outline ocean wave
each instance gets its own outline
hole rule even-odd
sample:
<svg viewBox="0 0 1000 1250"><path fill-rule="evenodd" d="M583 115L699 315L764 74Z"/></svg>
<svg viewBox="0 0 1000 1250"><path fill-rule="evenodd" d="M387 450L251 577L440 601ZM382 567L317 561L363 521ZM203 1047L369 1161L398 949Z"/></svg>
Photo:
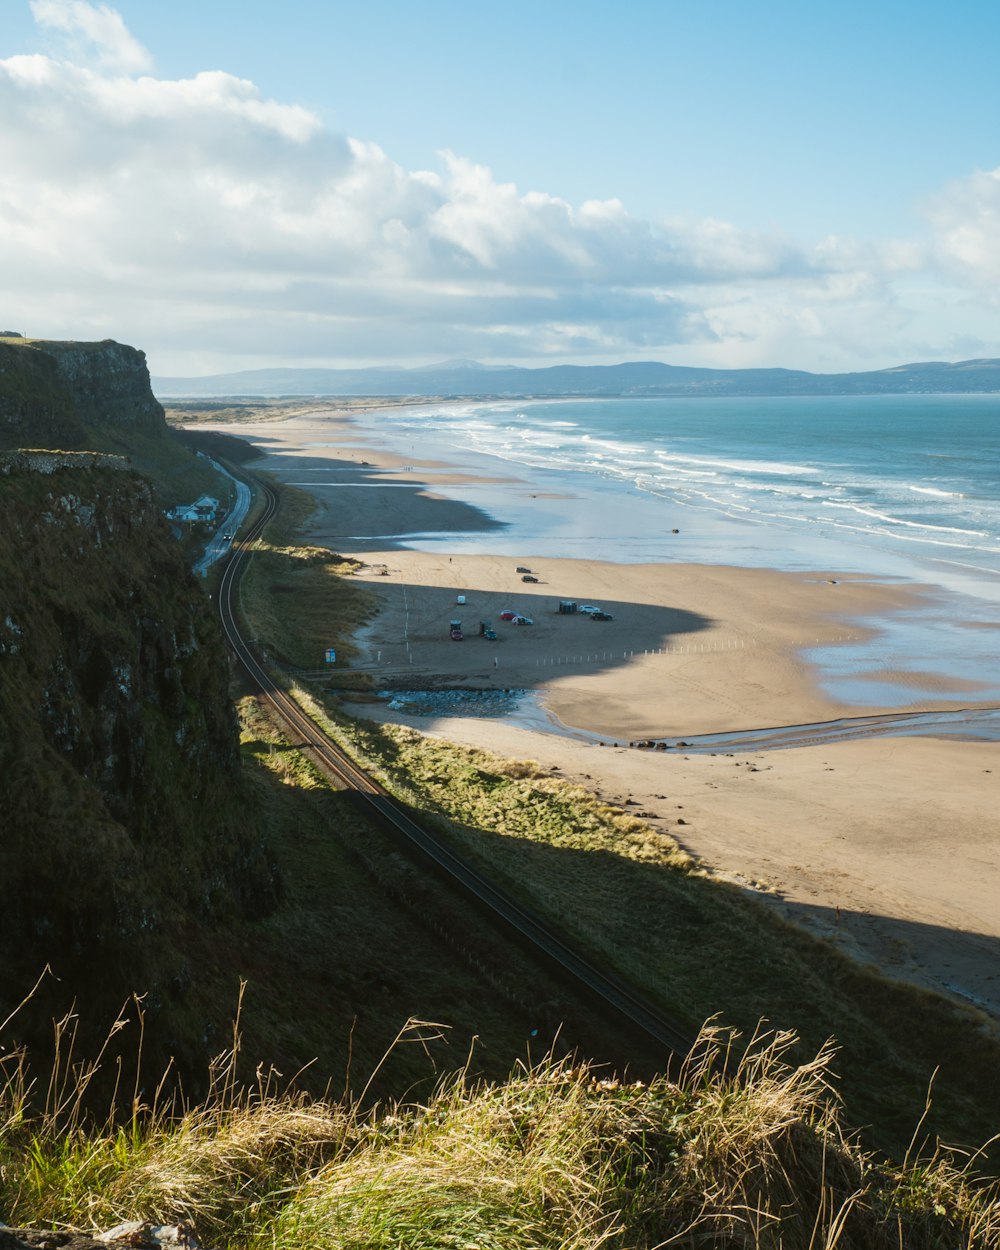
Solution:
<svg viewBox="0 0 1000 1250"><path fill-rule="evenodd" d="M944 490L934 487L918 486L907 482L906 489L912 492L935 497L946 498L956 498L961 499L965 497L964 493Z"/></svg>
<svg viewBox="0 0 1000 1250"><path fill-rule="evenodd" d="M974 544L950 541L942 538L933 538L922 535L913 535L879 526L866 526L834 522L835 526L855 532L891 539L898 542L904 542L932 547L942 547L985 554L1000 554L1000 546L978 546Z"/></svg>
<svg viewBox="0 0 1000 1250"><path fill-rule="evenodd" d="M961 527L942 525L913 521L887 514L852 503L836 501L824 500L822 506L851 510L857 513L894 525L960 534L972 537L985 538L990 537L988 532L966 529Z"/></svg>
<svg viewBox="0 0 1000 1250"><path fill-rule="evenodd" d="M597 437L587 433L581 435L581 441L589 448L598 447L616 455L627 455L642 458L648 461L648 449L641 444L620 441Z"/></svg>
<svg viewBox="0 0 1000 1250"><path fill-rule="evenodd" d="M724 469L756 474L771 474L781 476L810 476L819 472L818 467L793 464L777 461L766 461L685 455L675 452L667 452L657 448L652 452L660 462L707 466L717 470Z"/></svg>

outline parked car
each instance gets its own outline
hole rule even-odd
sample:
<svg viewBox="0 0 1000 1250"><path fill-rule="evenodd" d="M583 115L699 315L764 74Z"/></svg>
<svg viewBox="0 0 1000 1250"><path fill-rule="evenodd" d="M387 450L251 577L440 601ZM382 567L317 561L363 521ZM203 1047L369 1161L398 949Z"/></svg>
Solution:
<svg viewBox="0 0 1000 1250"><path fill-rule="evenodd" d="M602 610L598 607L593 605L581 604L577 610L579 613L586 614L593 614Z"/></svg>
<svg viewBox="0 0 1000 1250"><path fill-rule="evenodd" d="M521 581L527 583L538 583L538 577L529 574L522 576Z"/></svg>
<svg viewBox="0 0 1000 1250"><path fill-rule="evenodd" d="M534 624L533 619L522 615L516 615L513 619L513 624L521 626L530 626Z"/></svg>
<svg viewBox="0 0 1000 1250"><path fill-rule="evenodd" d="M516 610L504 609L499 614L499 619L506 621L512 621L519 615Z"/></svg>
<svg viewBox="0 0 1000 1250"><path fill-rule="evenodd" d="M521 574L526 573L531 573L531 569L525 566L516 566L516 572Z"/></svg>
<svg viewBox="0 0 1000 1250"><path fill-rule="evenodd" d="M589 613L590 619L594 621L611 621L614 619L612 614L600 610Z"/></svg>

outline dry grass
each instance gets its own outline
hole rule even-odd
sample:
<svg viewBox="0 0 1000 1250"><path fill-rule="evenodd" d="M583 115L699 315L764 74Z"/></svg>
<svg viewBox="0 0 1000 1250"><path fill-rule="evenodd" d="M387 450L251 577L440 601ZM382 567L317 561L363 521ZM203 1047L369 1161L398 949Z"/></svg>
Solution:
<svg viewBox="0 0 1000 1250"><path fill-rule="evenodd" d="M126 1219L189 1223L206 1244L264 1250L345 1248L507 1250L640 1250L660 1246L801 1250L996 1249L1000 1244L997 1190L978 1186L969 1168L942 1154L894 1167L861 1151L842 1131L829 1074L831 1047L799 1066L788 1061L790 1035L761 1033L741 1047L732 1032L710 1027L674 1081L663 1076L648 1084L604 1079L588 1066L550 1059L518 1070L504 1083L476 1084L465 1069L442 1081L426 1102L377 1105L307 1098L261 1069L248 1085L235 1078L240 1038L214 1063L208 1096L195 1106L159 1106L137 1088L126 1108L96 1126L82 1120L77 1089L96 1065L64 1066L60 1096L37 1108L26 1055L7 1054L0 1098L0 1203L13 1225L99 1230ZM396 1042L436 1027L413 1021Z"/></svg>

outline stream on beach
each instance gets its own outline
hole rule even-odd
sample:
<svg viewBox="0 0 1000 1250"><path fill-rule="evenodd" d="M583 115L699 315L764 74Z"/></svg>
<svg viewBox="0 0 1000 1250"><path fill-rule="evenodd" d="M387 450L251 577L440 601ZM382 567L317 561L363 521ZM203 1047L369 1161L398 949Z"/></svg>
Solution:
<svg viewBox="0 0 1000 1250"><path fill-rule="evenodd" d="M683 749L686 754L714 754L729 751L757 751L792 748L874 736L935 736L977 741L1000 741L1000 707L849 717L825 722L656 739L645 739L628 745L661 750ZM542 706L545 690L451 688L445 689L378 691L378 697L385 700L388 710L419 718L445 719L459 717L502 720L510 725L564 735L581 741L611 742L608 736L564 726Z"/></svg>

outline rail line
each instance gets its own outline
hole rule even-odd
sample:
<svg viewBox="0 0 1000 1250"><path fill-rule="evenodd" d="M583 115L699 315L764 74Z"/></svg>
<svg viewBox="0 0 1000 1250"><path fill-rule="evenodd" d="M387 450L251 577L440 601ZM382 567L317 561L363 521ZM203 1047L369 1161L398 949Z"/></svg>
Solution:
<svg viewBox="0 0 1000 1250"><path fill-rule="evenodd" d="M408 814L401 804L339 748L269 674L252 646L242 635L236 603L240 579L257 540L278 509L278 499L272 488L257 478L250 481L263 496L264 510L243 538L236 544L222 574L218 595L219 614L229 645L245 674L287 728L311 754L322 771L340 787L352 793L364 812L486 909L522 942L555 966L564 979L612 1011L617 1018L667 1050L682 1057L690 1051L695 1037L666 1017L622 979L595 966L572 947L543 920L489 880Z"/></svg>

